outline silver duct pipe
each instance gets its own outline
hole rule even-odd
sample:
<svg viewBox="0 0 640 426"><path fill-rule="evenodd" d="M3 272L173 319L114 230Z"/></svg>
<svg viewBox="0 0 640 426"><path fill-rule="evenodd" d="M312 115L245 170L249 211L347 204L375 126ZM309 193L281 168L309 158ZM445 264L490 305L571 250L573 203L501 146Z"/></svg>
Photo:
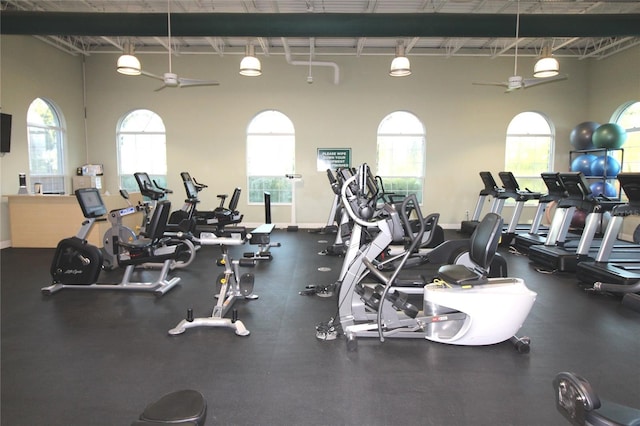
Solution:
<svg viewBox="0 0 640 426"><path fill-rule="evenodd" d="M338 85L340 81L340 71L338 66L336 62L315 61L311 60L307 61L296 61L292 60L291 52L287 42L283 36L282 41L284 50L287 63L291 65L298 66L321 66L330 67L334 69L334 84Z"/></svg>

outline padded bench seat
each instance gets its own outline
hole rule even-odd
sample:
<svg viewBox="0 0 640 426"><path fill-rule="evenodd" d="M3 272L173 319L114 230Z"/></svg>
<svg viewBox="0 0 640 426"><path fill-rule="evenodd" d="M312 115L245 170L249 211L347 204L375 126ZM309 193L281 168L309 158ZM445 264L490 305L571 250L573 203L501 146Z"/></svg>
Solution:
<svg viewBox="0 0 640 426"><path fill-rule="evenodd" d="M251 238L248 242L253 245L268 244L270 243L270 235L274 228L275 228L275 224L263 224L251 231Z"/></svg>

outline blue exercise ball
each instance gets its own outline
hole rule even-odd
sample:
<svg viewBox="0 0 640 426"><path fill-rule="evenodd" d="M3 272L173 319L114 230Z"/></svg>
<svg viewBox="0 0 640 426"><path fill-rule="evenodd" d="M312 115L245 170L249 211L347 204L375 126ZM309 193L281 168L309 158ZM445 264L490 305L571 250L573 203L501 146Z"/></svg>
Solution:
<svg viewBox="0 0 640 426"><path fill-rule="evenodd" d="M591 176L615 177L620 173L621 167L620 163L613 157L609 155L602 155L593 160L590 166L590 170Z"/></svg>
<svg viewBox="0 0 640 426"><path fill-rule="evenodd" d="M591 121L587 121L577 125L570 133L570 142L573 147L578 150L583 150L595 148L592 140L592 136L594 132L600 125L599 123Z"/></svg>
<svg viewBox="0 0 640 426"><path fill-rule="evenodd" d="M576 157L572 162L570 168L572 172L582 172L586 176L591 176L592 172L591 171L591 163L598 158L592 154L584 154Z"/></svg>
<svg viewBox="0 0 640 426"><path fill-rule="evenodd" d="M593 143L596 148L617 149L622 147L627 138L626 130L621 126L615 123L607 123L600 126L593 132L592 139Z"/></svg>
<svg viewBox="0 0 640 426"><path fill-rule="evenodd" d="M595 182L590 185L591 194L595 196L599 196L603 195L609 198L614 198L617 196L617 192L615 186L608 182Z"/></svg>

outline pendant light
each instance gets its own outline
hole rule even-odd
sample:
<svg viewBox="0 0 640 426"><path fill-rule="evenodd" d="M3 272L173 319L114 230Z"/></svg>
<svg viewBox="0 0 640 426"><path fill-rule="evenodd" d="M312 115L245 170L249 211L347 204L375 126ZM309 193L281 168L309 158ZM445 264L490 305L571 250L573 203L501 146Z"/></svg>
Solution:
<svg viewBox="0 0 640 426"><path fill-rule="evenodd" d="M559 64L557 60L552 56L551 47L552 46L548 45L543 48L541 57L536 63L534 67L534 77L539 78L551 77L555 76L559 74Z"/></svg>
<svg viewBox="0 0 640 426"><path fill-rule="evenodd" d="M396 55L391 64L389 75L395 77L402 77L411 75L410 62L405 55L405 49L404 42L399 41L396 47Z"/></svg>
<svg viewBox="0 0 640 426"><path fill-rule="evenodd" d="M251 76L249 77L259 76L262 74L261 69L261 64L259 60L255 55L254 46L251 44L247 44L245 52L245 56L242 60L240 64L240 69L239 73L244 76Z"/></svg>
<svg viewBox="0 0 640 426"><path fill-rule="evenodd" d="M141 66L140 62L137 57L133 53L133 44L128 41L126 41L123 53L118 59L117 62L117 72L126 75L130 75L135 76L141 74Z"/></svg>

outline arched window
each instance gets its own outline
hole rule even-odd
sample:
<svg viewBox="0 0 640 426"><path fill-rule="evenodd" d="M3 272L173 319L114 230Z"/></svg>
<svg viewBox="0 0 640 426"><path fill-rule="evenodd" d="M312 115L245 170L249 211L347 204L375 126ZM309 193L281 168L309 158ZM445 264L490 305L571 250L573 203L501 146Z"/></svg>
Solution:
<svg viewBox="0 0 640 426"><path fill-rule="evenodd" d="M134 192L138 192L139 188L133 175L137 172L145 172L161 186L166 187L167 162L165 126L160 116L152 111L144 109L138 109L128 113L119 121L117 131L118 174L121 188Z"/></svg>
<svg viewBox="0 0 640 426"><path fill-rule="evenodd" d="M27 114L27 122L30 177L31 184L41 183L43 192L55 193L65 193L64 147L65 139L65 130L62 115L52 102L38 97L30 104Z"/></svg>
<svg viewBox="0 0 640 426"><path fill-rule="evenodd" d="M622 147L624 151L624 160L622 166L622 172L640 172L640 102L630 102L620 107L612 117L611 121L617 123L627 131L627 137L626 141Z"/></svg>
<svg viewBox="0 0 640 426"><path fill-rule="evenodd" d="M295 133L292 121L281 112L273 110L267 110L256 115L249 124L247 130L247 160L248 192L249 203L262 203L264 198L264 192L269 192L271 196L271 202L275 204L287 204L292 202L291 189L291 182L284 175L294 173L295 167Z"/></svg>
<svg viewBox="0 0 640 426"><path fill-rule="evenodd" d="M407 196L411 194L416 194L418 201L422 203L425 169L425 157L426 147L424 126L418 118L410 112L402 111L395 111L388 115L381 121L377 133L377 173L383 180L385 191L402 196Z"/></svg>
<svg viewBox="0 0 640 426"><path fill-rule="evenodd" d="M555 132L551 122L542 114L535 112L524 112L515 116L508 125L506 137L505 160L505 170L513 173L516 178L521 189L527 188L534 192L546 193L547 189L541 178L540 173L553 171L553 162L555 143Z"/></svg>

